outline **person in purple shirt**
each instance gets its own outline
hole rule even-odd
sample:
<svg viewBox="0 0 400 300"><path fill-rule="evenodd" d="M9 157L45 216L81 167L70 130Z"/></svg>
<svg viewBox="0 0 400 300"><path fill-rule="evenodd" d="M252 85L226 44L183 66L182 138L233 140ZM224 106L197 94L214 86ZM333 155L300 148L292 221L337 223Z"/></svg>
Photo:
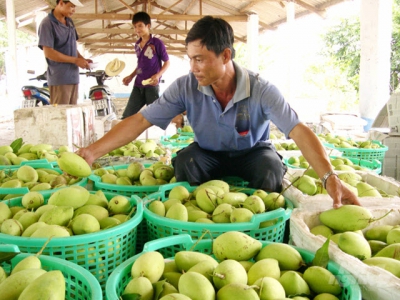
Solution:
<svg viewBox="0 0 400 300"><path fill-rule="evenodd" d="M151 20L149 15L145 12L139 12L134 14L132 21L136 33L139 37L139 39L135 44L135 50L137 57L137 66L131 74L123 79L123 84L128 86L135 76L136 76L135 82L126 107L122 116L122 120L140 111L143 106L153 103L159 96L159 85L162 75L168 68L170 64L169 58L165 46L161 40L155 37L150 34Z"/></svg>
<svg viewBox="0 0 400 300"><path fill-rule="evenodd" d="M38 32L39 41L38 44L39 48L43 50L48 65L47 72L47 77L50 94L50 100L51 104L77 104L78 96L79 74L79 68L88 69L92 60L84 58L77 49L77 44L78 36L73 22L71 17L75 12L75 6L83 6L79 0L75 0L67 1L57 0L55 8L42 21L39 27Z"/></svg>
<svg viewBox="0 0 400 300"><path fill-rule="evenodd" d="M81 148L76 152L91 165L99 157L134 140L150 126L155 125L165 129L175 116L186 111L188 120L194 131L195 139L193 143L179 151L172 162L177 181L186 181L195 186L213 179L220 179L225 176L238 176L247 181L250 188L281 192L283 177L287 169L277 151L269 141L270 122L274 123L287 137L293 139L306 159L324 182L327 192L332 197L334 208L346 204L360 204L356 195L345 186L334 172L328 156L317 136L305 124L300 121L296 113L275 86L255 73L240 66L233 60L235 55L234 45L234 34L231 26L223 19L206 16L196 22L189 31L185 41L190 62L190 73L179 78L168 87L159 99L136 114L121 121L99 140L85 148Z"/></svg>

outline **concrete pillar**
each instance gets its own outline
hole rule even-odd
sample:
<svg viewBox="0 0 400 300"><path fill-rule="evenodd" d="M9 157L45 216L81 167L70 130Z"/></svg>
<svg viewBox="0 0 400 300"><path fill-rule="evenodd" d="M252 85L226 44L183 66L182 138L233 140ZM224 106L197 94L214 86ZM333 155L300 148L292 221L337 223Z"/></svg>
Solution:
<svg viewBox="0 0 400 300"><path fill-rule="evenodd" d="M295 13L295 2L290 1L286 3L287 24L287 29L285 37L286 41L285 46L286 44L286 63L287 81L287 85L286 90L287 100L289 101L293 100L294 96L294 84L295 80L294 78L295 56L294 49L296 49L294 42L294 35Z"/></svg>
<svg viewBox="0 0 400 300"><path fill-rule="evenodd" d="M40 11L36 12L35 18L36 30L36 34L38 34L39 25L40 25L42 21L42 20L49 14L44 11Z"/></svg>
<svg viewBox="0 0 400 300"><path fill-rule="evenodd" d="M258 33L259 19L258 14L254 13L253 13L249 15L247 26L247 45L248 53L247 51L248 63L249 69L255 72L259 71L258 48Z"/></svg>
<svg viewBox="0 0 400 300"><path fill-rule="evenodd" d="M17 57L16 36L15 11L14 0L6 0L7 25L8 31L8 49L5 54L5 62L6 74L7 82L6 80L7 87L8 99L13 102L18 100L22 94L20 96L20 88L18 85Z"/></svg>
<svg viewBox="0 0 400 300"><path fill-rule="evenodd" d="M389 99L390 93L389 85L390 83L390 61L391 43L392 21L392 1L362 0L361 5L360 19L361 23L360 37L361 41L361 52L359 89L360 99L360 117L368 122L363 130L368 131L379 112Z"/></svg>

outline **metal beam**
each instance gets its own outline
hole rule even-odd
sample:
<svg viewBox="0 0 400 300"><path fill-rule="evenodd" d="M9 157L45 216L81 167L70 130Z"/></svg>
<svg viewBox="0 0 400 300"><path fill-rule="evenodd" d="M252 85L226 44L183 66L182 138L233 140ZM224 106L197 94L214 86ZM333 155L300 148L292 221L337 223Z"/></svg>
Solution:
<svg viewBox="0 0 400 300"><path fill-rule="evenodd" d="M95 33L116 34L123 34L121 33L128 34L134 34L134 30L132 29L123 29L95 28L79 28L78 26L77 30L78 34L85 33ZM189 30L185 30L167 29L163 29L161 30L152 30L153 35L154 34L180 34L184 35L188 33Z"/></svg>

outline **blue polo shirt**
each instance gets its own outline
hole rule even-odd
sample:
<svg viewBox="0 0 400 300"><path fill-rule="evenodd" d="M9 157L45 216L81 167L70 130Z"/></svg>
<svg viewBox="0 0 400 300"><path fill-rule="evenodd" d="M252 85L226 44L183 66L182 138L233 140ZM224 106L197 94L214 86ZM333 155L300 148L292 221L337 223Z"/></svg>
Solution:
<svg viewBox="0 0 400 300"><path fill-rule="evenodd" d="M195 134L195 140L201 148L213 151L235 151L248 149L260 142L265 142L269 139L270 125L271 120L288 138L289 133L300 121L296 113L290 106L276 87L267 81L261 78L255 73L241 67L234 62L237 85L234 95L223 111L216 98L211 86L200 86L192 73L179 78L168 87L160 98L145 108L141 112L149 122L164 129L168 126L173 117L187 110L187 118Z"/></svg>
<svg viewBox="0 0 400 300"><path fill-rule="evenodd" d="M52 10L42 21L39 27L38 32L39 41L38 45L41 50L45 46L69 56L77 57L77 42L78 36L72 19L66 17L66 25L58 21L54 16ZM53 86L57 85L78 84L79 82L79 67L76 65L71 63L57 62L46 58L48 66L47 75L48 85Z"/></svg>

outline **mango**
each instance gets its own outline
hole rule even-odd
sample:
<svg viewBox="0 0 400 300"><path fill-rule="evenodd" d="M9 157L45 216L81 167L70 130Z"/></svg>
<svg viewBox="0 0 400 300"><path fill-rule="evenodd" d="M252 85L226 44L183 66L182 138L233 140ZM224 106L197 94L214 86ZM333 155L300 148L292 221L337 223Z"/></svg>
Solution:
<svg viewBox="0 0 400 300"><path fill-rule="evenodd" d="M141 173L144 169L144 167L141 163L137 162L132 162L134 163L129 164L127 168L127 173L126 175L133 181L135 181L139 179Z"/></svg>
<svg viewBox="0 0 400 300"><path fill-rule="evenodd" d="M387 244L391 244L400 243L400 227L396 227L392 229L387 233L387 235L386 240Z"/></svg>
<svg viewBox="0 0 400 300"><path fill-rule="evenodd" d="M32 166L26 165L23 166L19 167L19 168L17 172L17 178L22 181L25 182L37 182L39 177L37 172Z"/></svg>
<svg viewBox="0 0 400 300"><path fill-rule="evenodd" d="M174 258L177 269L181 271L187 271L195 265L201 262L205 261L209 261L213 264L215 264L216 260L210 256L204 253L191 251L180 251L175 254Z"/></svg>
<svg viewBox="0 0 400 300"><path fill-rule="evenodd" d="M49 144L41 143L42 144L37 144L32 146L29 150L31 153L35 153L37 154L39 152L43 152L43 150L49 151L53 150L53 146Z"/></svg>
<svg viewBox="0 0 400 300"><path fill-rule="evenodd" d="M3 182L0 186L2 188L20 188L22 186L22 182L18 179L13 179L9 180L5 182Z"/></svg>
<svg viewBox="0 0 400 300"><path fill-rule="evenodd" d="M289 245L281 243L273 243L263 247L256 257L256 261L258 261L267 258L272 258L277 260L279 264L280 270L292 270L296 271L297 270L304 265L303 259L300 253L294 248Z"/></svg>
<svg viewBox="0 0 400 300"><path fill-rule="evenodd" d="M3 267L0 266L0 284L7 278L7 274L3 268Z"/></svg>
<svg viewBox="0 0 400 300"><path fill-rule="evenodd" d="M94 193L95 194L90 194L89 197L88 201L84 204L87 205L97 205L106 208L108 207L108 201L103 191L99 190Z"/></svg>
<svg viewBox="0 0 400 300"><path fill-rule="evenodd" d="M370 266L375 266L383 269L391 273L395 276L399 278L400 278L400 261L396 259L387 257L374 257L366 259L362 262Z"/></svg>
<svg viewBox="0 0 400 300"><path fill-rule="evenodd" d="M222 197L217 197L217 204L220 205L224 203L229 204L233 206L238 208L245 200L248 196L247 194L240 192L227 192L222 195Z"/></svg>
<svg viewBox="0 0 400 300"><path fill-rule="evenodd" d="M18 299L25 288L38 277L46 273L46 271L42 269L26 269L9 276L0 284L0 294L2 300L14 300Z"/></svg>
<svg viewBox="0 0 400 300"><path fill-rule="evenodd" d="M280 277L280 273L279 262L275 259L270 258L266 258L255 262L250 268L248 272L248 279L247 284L249 285L253 285L259 279L263 277L269 277L277 279L281 278Z"/></svg>
<svg viewBox="0 0 400 300"><path fill-rule="evenodd" d="M165 206L161 200L154 200L149 203L148 208L150 211L162 217L166 216L165 215L166 210Z"/></svg>
<svg viewBox="0 0 400 300"><path fill-rule="evenodd" d="M311 266L304 271L303 276L304 279L307 283L312 291L318 294L323 293L329 293L335 295L340 295L341 291L341 287L338 281L334 275L328 270L324 268L317 266Z"/></svg>
<svg viewBox="0 0 400 300"><path fill-rule="evenodd" d="M253 217L254 213L248 209L243 207L239 207L241 208L234 208L231 213L230 216L230 222L233 223L250 222Z"/></svg>
<svg viewBox="0 0 400 300"><path fill-rule="evenodd" d="M295 271L287 271L278 279L281 284L283 287L286 293L286 295L302 295L300 294L310 295L310 291L309 287L307 283L299 273Z"/></svg>
<svg viewBox="0 0 400 300"><path fill-rule="evenodd" d="M61 170L70 175L77 177L87 177L92 174L90 173L92 172L91 168L87 162L80 156L77 154L73 152L62 152L60 156L57 161L58 165L59 166Z"/></svg>
<svg viewBox="0 0 400 300"><path fill-rule="evenodd" d="M230 218L234 208L231 204L227 203L221 203L223 204L219 204L215 209L212 214L212 220L216 223L230 223Z"/></svg>
<svg viewBox="0 0 400 300"><path fill-rule="evenodd" d="M369 245L367 240L362 236L354 232L345 232L341 234L339 239L338 246L342 251L346 253L362 260L366 259L371 257L371 249Z"/></svg>
<svg viewBox="0 0 400 300"><path fill-rule="evenodd" d="M285 206L285 199L283 195L279 193L275 192L270 192L264 197L262 199L265 205L266 211L269 211L274 210L280 208L284 208Z"/></svg>
<svg viewBox="0 0 400 300"><path fill-rule="evenodd" d="M55 225L64 226L68 225L72 218L73 217L74 211L73 207L69 206L57 206L44 212L38 220L45 223L49 225Z"/></svg>
<svg viewBox="0 0 400 300"><path fill-rule="evenodd" d="M183 186L179 185L174 187L170 190L168 197L170 198L177 199L178 199L182 202L184 202L189 199L190 195L190 194L187 188Z"/></svg>
<svg viewBox="0 0 400 300"><path fill-rule="evenodd" d="M339 298L331 294L327 293L322 293L318 295L312 300L339 300Z"/></svg>
<svg viewBox="0 0 400 300"><path fill-rule="evenodd" d="M212 213L216 207L217 205L217 200L218 196L217 192L213 189L209 187L205 187L199 189L196 194L196 201L198 206L204 211L208 213Z"/></svg>
<svg viewBox="0 0 400 300"><path fill-rule="evenodd" d="M118 195L111 198L108 204L108 210L110 213L111 214L125 214L130 212L131 206L131 205L128 198L124 196L120 195Z"/></svg>
<svg viewBox="0 0 400 300"><path fill-rule="evenodd" d="M317 192L317 188L316 184L315 179L307 175L305 175L303 174L293 185L296 187L305 194L309 195L313 195Z"/></svg>
<svg viewBox="0 0 400 300"><path fill-rule="evenodd" d="M39 221L37 222L32 224L23 231L22 236L23 237L30 237L32 233L36 231L38 228L43 227L49 225L43 222L39 222Z"/></svg>
<svg viewBox="0 0 400 300"><path fill-rule="evenodd" d="M162 290L160 294L158 299L159 299L167 295L172 294L178 293L178 291L173 285L166 281L165 280L162 286Z"/></svg>
<svg viewBox="0 0 400 300"><path fill-rule="evenodd" d="M12 146L6 145L2 146L0 146L0 155L3 155L9 152L11 152L12 154L13 150L11 147Z"/></svg>
<svg viewBox="0 0 400 300"><path fill-rule="evenodd" d="M172 219L186 222L187 220L188 222L188 212L185 206L181 203L174 203L166 213L165 217Z"/></svg>
<svg viewBox="0 0 400 300"><path fill-rule="evenodd" d="M44 299L61 300L65 300L66 288L66 284L64 276L60 270L53 270L44 274L37 278L26 287L21 294L18 300L40 300Z"/></svg>
<svg viewBox="0 0 400 300"><path fill-rule="evenodd" d="M218 262L214 260L205 260L199 262L189 269L188 268L187 272L195 272L199 273L203 275L212 283L213 283L213 278L212 274L213 274L215 269L218 265Z"/></svg>
<svg viewBox="0 0 400 300"><path fill-rule="evenodd" d="M215 291L213 286L210 282L206 277L199 273L193 272L188 272L181 275L178 283L178 287L179 293L183 294L187 296L193 300L215 300Z"/></svg>
<svg viewBox="0 0 400 300"><path fill-rule="evenodd" d="M28 209L36 209L44 204L44 198L42 194L38 192L34 191L31 191L29 192L23 196L21 202L24 207Z"/></svg>
<svg viewBox="0 0 400 300"><path fill-rule="evenodd" d="M182 274L181 272L176 272L173 271L169 272L163 273L162 277L168 282L171 283L178 291L178 286L179 280Z"/></svg>
<svg viewBox="0 0 400 300"><path fill-rule="evenodd" d="M333 230L328 227L329 226L324 225L320 224L322 225L317 225L310 229L310 232L315 235L319 235L323 236L327 238L333 235L334 234Z"/></svg>
<svg viewBox="0 0 400 300"><path fill-rule="evenodd" d="M192 299L182 294L176 293L172 293L167 295L166 295L160 298L159 300L190 300Z"/></svg>
<svg viewBox="0 0 400 300"><path fill-rule="evenodd" d="M3 202L0 202L0 225L6 220L12 218L13 215L11 210L7 204Z"/></svg>
<svg viewBox="0 0 400 300"><path fill-rule="evenodd" d="M36 213L39 217L39 219L41 215L48 210L49 210L56 207L55 205L48 204L44 204L46 205L43 205L39 207L35 210L35 215Z"/></svg>
<svg viewBox="0 0 400 300"><path fill-rule="evenodd" d="M261 242L249 236L244 233L237 231L228 231L220 235L214 240L212 249L213 253L217 260L221 261L227 259L232 259L240 261L243 260L248 260L252 258L259 253L262 246Z"/></svg>
<svg viewBox="0 0 400 300"><path fill-rule="evenodd" d="M285 289L284 288L280 282L276 279L271 277L260 277L254 284L260 288L258 292L259 295L261 300L276 299L284 299L286 295Z"/></svg>
<svg viewBox="0 0 400 300"><path fill-rule="evenodd" d="M55 237L53 238L60 237L69 237L70 235L69 231L64 227L57 225L48 225L44 226L41 226L34 231L30 236L30 237L43 238Z"/></svg>
<svg viewBox="0 0 400 300"><path fill-rule="evenodd" d="M374 257L384 257L393 258L397 260L400 260L400 243L396 243L388 245L381 250L377 253L376 253Z"/></svg>
<svg viewBox="0 0 400 300"><path fill-rule="evenodd" d="M71 222L71 227L74 234L77 235L83 234L92 233L99 231L100 231L100 224L98 220L93 216L89 214L85 213L83 213L73 218Z"/></svg>
<svg viewBox="0 0 400 300"><path fill-rule="evenodd" d="M11 274L15 274L17 272L28 269L41 269L42 265L40 260L37 256L33 255L31 255L26 257L17 263L12 270Z"/></svg>
<svg viewBox="0 0 400 300"><path fill-rule="evenodd" d="M122 295L129 294L139 294L141 300L152 300L153 298L154 293L154 289L152 284L148 278L144 277L135 277L130 280L128 284L125 288L122 294Z"/></svg>
<svg viewBox="0 0 400 300"><path fill-rule="evenodd" d="M70 206L76 209L86 204L88 200L90 195L89 191L82 187L78 186L71 186L69 187L63 188L53 193L48 200L48 204L52 205L61 206Z"/></svg>
<svg viewBox="0 0 400 300"><path fill-rule="evenodd" d="M217 298L215 299L222 300L244 300L242 299L251 300L260 300L260 298L254 288L244 284L234 283L227 285L220 289L217 293Z"/></svg>
<svg viewBox="0 0 400 300"><path fill-rule="evenodd" d="M78 216L81 214L89 214L95 217L99 222L103 219L109 217L109 213L107 209L103 207L96 205L87 205L87 204L79 208L75 209L73 218L74 217Z"/></svg>
<svg viewBox="0 0 400 300"><path fill-rule="evenodd" d="M14 236L21 236L23 231L23 227L21 223L18 220L14 219L7 219L1 224L0 231L2 233Z"/></svg>
<svg viewBox="0 0 400 300"><path fill-rule="evenodd" d="M232 259L228 259L219 263L215 268L212 276L214 285L217 290L228 284L233 283L246 284L248 280L247 273L243 266L237 261Z"/></svg>
<svg viewBox="0 0 400 300"><path fill-rule="evenodd" d="M265 205L263 201L259 196L255 195L251 195L246 198L246 200L242 203L242 207L248 209L255 214L262 213L266 211Z"/></svg>
<svg viewBox="0 0 400 300"><path fill-rule="evenodd" d="M379 226L375 226L367 230L366 231L364 235L367 240L378 240L386 243L386 239L388 232L394 227L391 225L377 225Z"/></svg>
<svg viewBox="0 0 400 300"><path fill-rule="evenodd" d="M387 246L387 243L377 240L368 240L368 243L371 249L371 255L374 256L381 250Z"/></svg>
<svg viewBox="0 0 400 300"><path fill-rule="evenodd" d="M229 189L229 184L222 180L210 180L208 181L203 183L198 186L198 188L206 187L210 186L214 186L222 189L224 193L225 193L229 192L230 188Z"/></svg>
<svg viewBox="0 0 400 300"><path fill-rule="evenodd" d="M111 217L108 217L104 218L99 221L100 227L101 230L111 228L115 226L120 225L121 223L118 219Z"/></svg>
<svg viewBox="0 0 400 300"><path fill-rule="evenodd" d="M31 225L37 222L39 218L33 211L29 211L21 216L18 220L22 226L24 230L30 226Z"/></svg>
<svg viewBox="0 0 400 300"><path fill-rule="evenodd" d="M382 196L376 188L369 184L365 182L358 182L356 186L356 187L358 191L358 196L361 197L369 197L382 198Z"/></svg>
<svg viewBox="0 0 400 300"><path fill-rule="evenodd" d="M186 209L188 217L187 220L190 222L195 222L199 219L205 218L209 218L210 216L209 214L205 212L200 210L196 210L192 209L193 210L187 210L187 207Z"/></svg>
<svg viewBox="0 0 400 300"><path fill-rule="evenodd" d="M338 208L333 208L322 212L319 216L321 223L338 232L351 231L361 230L365 228L373 221L373 217L370 211L366 208L361 206L355 205L344 205Z"/></svg>
<svg viewBox="0 0 400 300"><path fill-rule="evenodd" d="M149 251L151 252L146 252L139 256L132 265L131 270L131 274L132 278L143 276L148 278L151 283L156 283L161 277L163 273L164 267L164 258L159 252L155 251Z"/></svg>
<svg viewBox="0 0 400 300"><path fill-rule="evenodd" d="M114 174L107 173L101 176L101 182L109 184L116 184L118 177Z"/></svg>

